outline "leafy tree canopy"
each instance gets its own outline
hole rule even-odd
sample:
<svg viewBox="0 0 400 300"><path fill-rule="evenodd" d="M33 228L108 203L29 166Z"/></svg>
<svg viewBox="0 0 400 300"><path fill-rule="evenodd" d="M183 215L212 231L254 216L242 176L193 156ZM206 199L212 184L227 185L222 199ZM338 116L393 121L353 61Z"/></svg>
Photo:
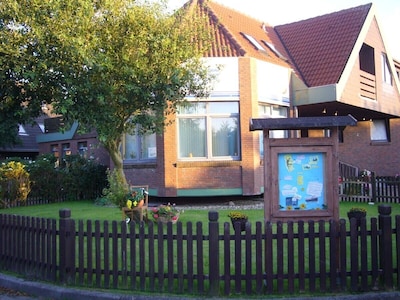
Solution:
<svg viewBox="0 0 400 300"><path fill-rule="evenodd" d="M101 141L110 154L116 168L122 170L122 159L118 151L122 134L131 132L138 123L143 131L162 132L169 113L174 113L176 106L189 94L199 96L205 95L212 79L206 67L201 61L201 53L197 45L207 46L207 40L202 20L189 14L167 14L165 2L122 0L9 0L0 2L0 110L3 118L11 119L15 124L26 122L40 114L43 101L51 105L53 113L62 115L67 122L78 121L81 127L95 128Z"/></svg>

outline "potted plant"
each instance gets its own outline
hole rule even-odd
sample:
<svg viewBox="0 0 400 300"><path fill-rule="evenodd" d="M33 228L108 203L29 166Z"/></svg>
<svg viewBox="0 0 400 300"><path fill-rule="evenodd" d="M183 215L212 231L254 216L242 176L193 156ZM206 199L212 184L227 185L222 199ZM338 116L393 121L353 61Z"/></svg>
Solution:
<svg viewBox="0 0 400 300"><path fill-rule="evenodd" d="M248 215L245 214L239 211L231 211L228 215L228 216L231 220L233 228L235 228L235 223L240 223L240 230L243 231L245 230L245 225L248 220Z"/></svg>
<svg viewBox="0 0 400 300"><path fill-rule="evenodd" d="M151 211L152 216L155 221L165 223L171 222L174 224L178 221L181 211L176 208L175 204L171 205L169 202L167 205L161 205L157 207L152 208Z"/></svg>
<svg viewBox="0 0 400 300"><path fill-rule="evenodd" d="M143 206L144 202L144 196L143 194L136 191L131 191L127 196L126 206L129 210L130 209L137 207L139 208Z"/></svg>
<svg viewBox="0 0 400 300"><path fill-rule="evenodd" d="M357 207L353 207L348 211L347 215L349 219L349 221L353 218L354 218L358 221L357 222L358 227L361 223L361 219L366 217L367 212L365 208Z"/></svg>

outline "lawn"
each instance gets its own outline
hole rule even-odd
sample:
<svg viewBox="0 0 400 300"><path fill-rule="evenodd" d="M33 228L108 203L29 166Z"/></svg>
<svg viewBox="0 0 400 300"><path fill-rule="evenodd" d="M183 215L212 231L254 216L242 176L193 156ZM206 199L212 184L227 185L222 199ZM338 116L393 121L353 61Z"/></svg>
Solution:
<svg viewBox="0 0 400 300"><path fill-rule="evenodd" d="M0 210L1 214L12 214L30 216L44 218L54 218L58 219L59 215L59 210L64 209L70 209L72 219L80 220L121 221L122 217L121 211L118 207L96 206L93 201L68 201L70 202L57 203L33 206L4 209ZM181 206L184 210L179 220L185 223L189 221L195 223L199 221L204 222L208 222L208 209L197 209L192 207L188 209ZM340 210L340 218L347 219L347 211L352 207L362 207L367 209L367 219L378 216L378 208L379 204L371 205L364 203L355 203L343 202L339 204ZM264 217L263 209L247 209L244 211L248 214L250 222L263 221ZM227 215L230 210L226 208L218 208L220 222L231 222ZM392 216L400 215L400 204L389 204L392 208ZM213 207L209 209L217 209Z"/></svg>

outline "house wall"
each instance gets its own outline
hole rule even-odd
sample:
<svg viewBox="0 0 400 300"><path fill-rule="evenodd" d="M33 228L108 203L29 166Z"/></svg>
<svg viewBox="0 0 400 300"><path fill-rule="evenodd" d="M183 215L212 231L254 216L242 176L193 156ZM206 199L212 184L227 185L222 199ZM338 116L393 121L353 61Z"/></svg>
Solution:
<svg viewBox="0 0 400 300"><path fill-rule="evenodd" d="M394 115L400 115L400 109L399 100L400 96L395 81L392 86L383 82L382 67L382 59L381 54L386 52L375 18L369 29L364 43L374 48L375 72L375 77L371 77L375 80L375 100L367 99L360 96L361 83L361 75L366 72L360 71L360 63L358 55L353 66L340 99L341 102L352 105L359 106L372 110ZM361 49L355 49L358 53Z"/></svg>
<svg viewBox="0 0 400 300"><path fill-rule="evenodd" d="M106 166L110 167L111 163L110 162L110 158L107 152L104 148L100 146L99 142L94 135L89 134L87 135L78 135L74 136L72 140L59 140L40 143L38 144L39 150L39 154L53 153L52 148L53 145L57 145L59 150L59 156L62 152L62 145L66 143L70 143L70 150L72 155L76 155L79 154L78 147L78 143L83 142L87 142L88 149L85 157L94 159L97 162Z"/></svg>
<svg viewBox="0 0 400 300"><path fill-rule="evenodd" d="M396 174L400 168L400 156L396 153L400 146L400 120L396 119L390 119L390 142L371 142L369 117L364 121L359 121L356 127L349 126L344 131L344 142L339 144L339 155L340 161L356 166L360 169L366 169L374 172L378 175L387 176ZM370 100L360 97L360 76L362 72L359 66L359 57L355 62L350 75L347 81L341 98L341 102L359 106L360 105L371 110L379 111L396 115L399 111L400 107L399 102L400 97L394 81L393 86L383 82L381 53L386 53L382 39L375 18L369 29L364 42L368 45L374 48L376 96L376 100Z"/></svg>
<svg viewBox="0 0 400 300"><path fill-rule="evenodd" d="M356 166L360 169L366 169L374 172L379 176L391 176L400 173L400 157L397 150L400 148L400 119L390 119L390 128L391 142L371 143L370 136L370 121L358 122L357 126L347 126L343 133L344 142L339 144L339 161Z"/></svg>
<svg viewBox="0 0 400 300"><path fill-rule="evenodd" d="M232 160L178 161L178 148L177 126L176 121L166 127L164 134L157 139L157 162L152 165L125 166L125 172L129 182L136 185L146 184L150 185L150 194L162 197L170 197L230 195L260 195L263 190L263 172L259 150L259 140L257 132L249 132L249 119L258 115L257 84L255 79L257 72L256 61L251 58L237 58L238 81L240 96L239 109L240 113L241 159L237 161ZM225 86L220 81L217 86Z"/></svg>

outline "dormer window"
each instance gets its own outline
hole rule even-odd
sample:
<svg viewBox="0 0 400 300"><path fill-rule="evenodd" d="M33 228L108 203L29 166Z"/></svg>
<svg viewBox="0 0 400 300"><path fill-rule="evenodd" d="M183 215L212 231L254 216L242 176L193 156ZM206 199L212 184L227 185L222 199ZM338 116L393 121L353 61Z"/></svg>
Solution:
<svg viewBox="0 0 400 300"><path fill-rule="evenodd" d="M21 136L28 136L28 134L23 126L24 125L19 125L19 129L18 134Z"/></svg>
<svg viewBox="0 0 400 300"><path fill-rule="evenodd" d="M268 42L264 40L261 41L272 51L280 58L284 60L287 60L287 58L278 51L273 44Z"/></svg>
<svg viewBox="0 0 400 300"><path fill-rule="evenodd" d="M266 52L266 51L260 43L252 36L248 34L242 32L241 34L258 50L261 51Z"/></svg>

